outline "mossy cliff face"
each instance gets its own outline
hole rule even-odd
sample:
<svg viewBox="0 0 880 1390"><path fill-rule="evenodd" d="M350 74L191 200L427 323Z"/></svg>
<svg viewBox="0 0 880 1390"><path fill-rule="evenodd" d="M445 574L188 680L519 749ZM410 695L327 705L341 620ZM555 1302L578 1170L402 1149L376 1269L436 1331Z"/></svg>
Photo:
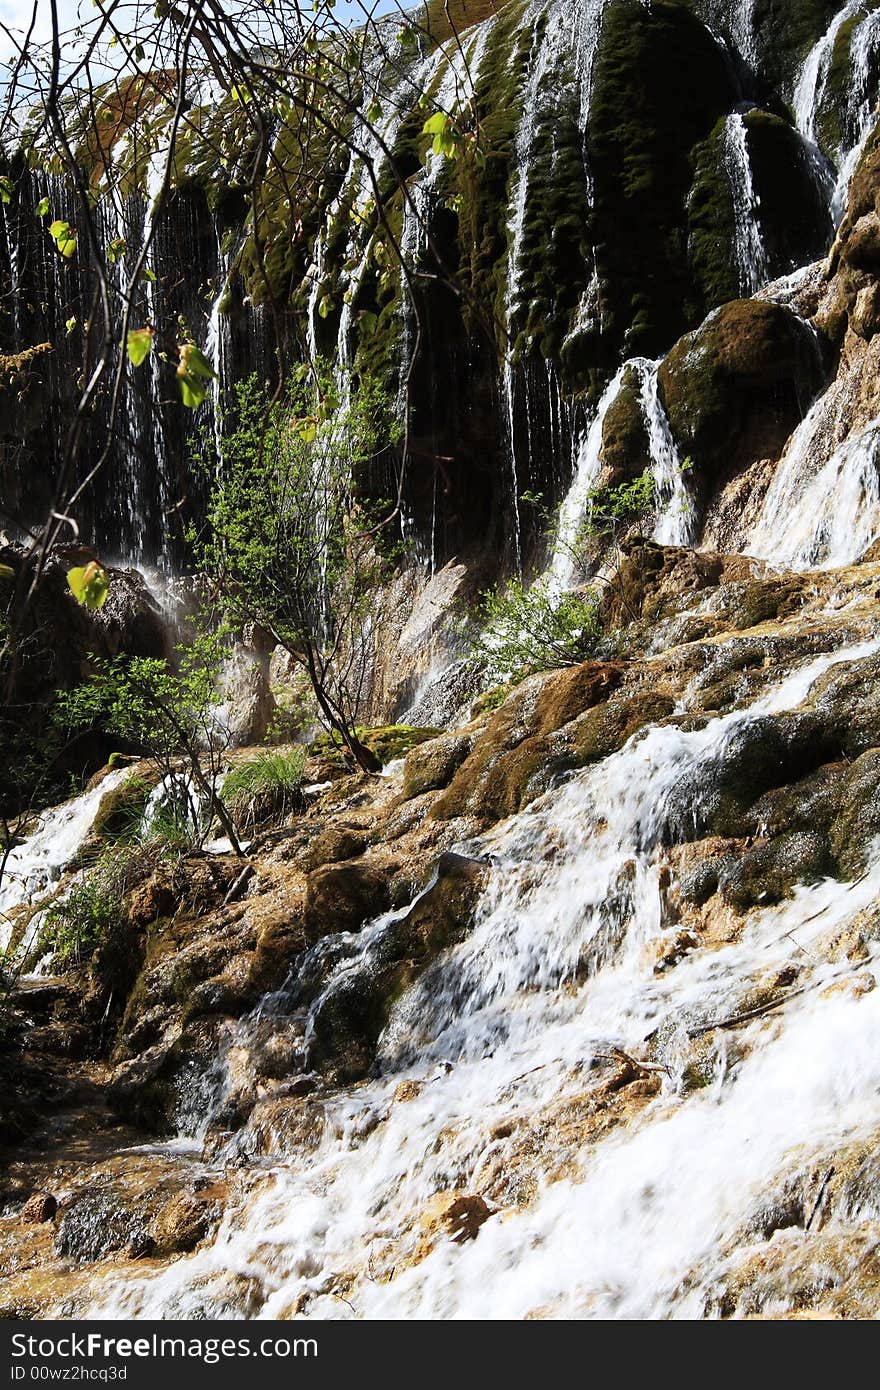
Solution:
<svg viewBox="0 0 880 1390"><path fill-rule="evenodd" d="M736 178L724 156L725 121L743 110L757 221L768 273L777 275L821 254L830 236L826 188L792 123L789 105L807 56L840 7L831 0L757 0L749 6L726 0L604 0L601 4L474 0L456 9L429 6L426 35L382 79L387 91L378 131L390 159L363 123L367 100L353 76L348 112L354 144L371 152L375 189L342 141L320 139L303 152L292 131L279 128L255 236L247 221L244 172L250 152L243 109L230 98L199 112L205 140L187 134L175 164L173 195L157 216L152 313L171 333L180 313L214 355L223 392L247 373L270 374L276 337L294 359L312 346L381 381L399 410L412 350L410 440L403 499L415 548L439 564L452 555L490 554L504 564L539 541L537 521L518 511L515 495L529 488L555 500L567 484L573 446L591 404L626 354L658 355L738 292ZM63 431L80 343L65 325L88 288L86 271L47 255L35 208L48 191L56 214L76 217L53 164L33 148L16 168L16 193L3 215L7 288L18 309L5 323L29 343L50 342L53 352L3 416L7 476L22 510L38 515L53 439ZM126 396L112 456L85 527L104 547L156 559L164 518L182 497L196 514L203 500L187 466L189 417L172 403L174 385L161 366ZM852 135L855 25L839 36L817 90L832 153ZM428 155L423 120L433 105L443 106L465 132L478 131L479 158L466 137L455 160ZM147 215L144 146L128 175L125 226L106 226L136 253ZM373 496L393 495L398 461L386 459L362 481ZM110 136L98 147L84 134L80 154L97 179L111 155ZM110 135L123 144L130 107L145 99L133 88L122 95ZM468 75L451 81L460 50L448 37L449 15L460 28ZM409 286L388 250L389 233L407 258ZM131 441L148 435L157 458L148 467ZM301 198L290 205L284 167L294 169ZM216 155L220 135L233 152L224 166ZM118 495L131 498L130 515L119 513ZM29 267L13 284L12 265ZM164 542L173 562L182 547Z"/></svg>

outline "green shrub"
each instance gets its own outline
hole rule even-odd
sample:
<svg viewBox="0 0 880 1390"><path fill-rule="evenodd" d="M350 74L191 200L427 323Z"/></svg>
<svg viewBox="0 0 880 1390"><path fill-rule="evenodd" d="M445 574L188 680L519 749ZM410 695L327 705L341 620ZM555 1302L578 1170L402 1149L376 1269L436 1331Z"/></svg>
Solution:
<svg viewBox="0 0 880 1390"><path fill-rule="evenodd" d="M556 594L541 580L528 587L519 579L488 591L483 602L479 633L472 643L470 659L485 669L495 683L507 682L540 671L580 664L594 653L603 632L596 596L572 593Z"/></svg>
<svg viewBox="0 0 880 1390"><path fill-rule="evenodd" d="M52 951L54 968L63 970L83 963L122 926L122 905L110 877L96 868L73 885L65 897L51 906L44 917L39 948Z"/></svg>
<svg viewBox="0 0 880 1390"><path fill-rule="evenodd" d="M289 750L268 749L239 763L227 774L223 786L223 797L238 825L251 827L273 821L279 821L292 812L303 808L302 780L307 751L299 745Z"/></svg>

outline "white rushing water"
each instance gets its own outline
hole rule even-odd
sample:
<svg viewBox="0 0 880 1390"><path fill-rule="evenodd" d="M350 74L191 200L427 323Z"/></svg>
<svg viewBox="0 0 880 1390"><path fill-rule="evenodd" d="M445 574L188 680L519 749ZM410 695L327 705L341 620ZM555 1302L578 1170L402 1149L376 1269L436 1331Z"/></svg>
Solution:
<svg viewBox="0 0 880 1390"><path fill-rule="evenodd" d="M658 379L659 362L636 356L624 362L603 393L592 419L581 438L576 457L574 478L560 507L553 548L545 579L551 594L559 594L571 585L576 571L579 537L592 505L593 491L601 478L603 434L607 413L614 404L625 381L635 381L647 438L649 461L655 488L654 520L652 537L657 543L667 545L692 545L695 539L697 516L684 464L680 456L659 394Z"/></svg>
<svg viewBox="0 0 880 1390"><path fill-rule="evenodd" d="M745 297L751 296L770 279L770 270L763 243L760 221L759 201L754 188L749 154L746 123L741 113L735 112L726 117L723 142L724 162L732 194L734 217L734 234L733 253L739 280L739 291Z"/></svg>
<svg viewBox="0 0 880 1390"><path fill-rule="evenodd" d="M756 522L743 545L745 552L778 565L797 569L828 568L854 563L880 535L880 419L875 419L837 441L834 428L841 425L841 410L823 396L818 398L786 446ZM848 407L844 401L842 409L844 420Z"/></svg>
<svg viewBox="0 0 880 1390"><path fill-rule="evenodd" d="M825 85L831 63L835 42L841 28L863 8L863 0L848 0L834 15L827 29L809 53L802 70L793 96L793 106L797 128L808 141L816 145L818 139L817 125Z"/></svg>
<svg viewBox="0 0 880 1390"><path fill-rule="evenodd" d="M228 1213L213 1244L152 1277L127 1276L97 1293L91 1316L235 1315L231 1280L242 1277L263 1287L261 1317L287 1316L306 1298L308 1316L500 1318L525 1316L654 1317L698 1315L712 1280L725 1270L725 1246L786 1164L880 1120L880 1059L874 1041L880 1020L880 990L861 998L820 992L849 968L825 962L815 944L880 893L880 853L867 874L847 887L830 880L799 889L785 905L751 911L740 941L724 947L694 947L672 972L656 973L651 948L669 936L663 889L664 844L678 816L699 818L718 769L756 721L798 706L818 679L835 665L876 655L876 639L812 659L747 709L712 719L701 728L654 727L593 769L577 774L485 839L493 871L473 934L402 997L380 1042L380 1078L324 1100L323 1138L288 1161L276 1135L241 1204ZM529 1170L529 1141L551 1147L556 1132L563 1172L555 1183L539 1178L529 1203L490 1216L474 1241L459 1245L443 1239L421 1262L401 1265L387 1281L372 1276L373 1262L407 1231L434 1193L452 1188L491 1193L505 1171ZM577 1137L610 1047L640 1054L651 1036L664 1086L639 1119L590 1143ZM737 1014L755 982L799 962L800 985L782 1011L749 1022L729 1051L724 1028L715 1031L711 1083L695 1093L684 1084L692 1031ZM333 981L365 965L398 913L367 927L356 941L315 948L343 953ZM406 1102L392 1099L402 1078L419 1083ZM874 949L861 974L880 965ZM576 1127L564 1129L569 1104Z"/></svg>
<svg viewBox="0 0 880 1390"><path fill-rule="evenodd" d="M103 796L123 781L128 774L127 769L118 769L105 777L92 789L73 799L40 814L35 829L12 849L7 859L0 884L0 952L7 947L14 927L14 919L10 914L23 905L37 904L51 892L90 834L97 810Z"/></svg>

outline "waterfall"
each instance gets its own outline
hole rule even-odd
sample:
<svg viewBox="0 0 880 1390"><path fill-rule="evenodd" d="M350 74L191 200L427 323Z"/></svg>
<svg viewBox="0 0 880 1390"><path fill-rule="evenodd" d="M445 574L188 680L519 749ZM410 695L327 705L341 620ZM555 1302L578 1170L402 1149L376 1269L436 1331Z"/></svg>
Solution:
<svg viewBox="0 0 880 1390"><path fill-rule="evenodd" d="M880 535L880 418L873 420L835 444L832 430L840 418L820 396L792 436L779 463L756 524L743 544L746 552L779 566L794 568L831 568L855 562Z"/></svg>
<svg viewBox="0 0 880 1390"><path fill-rule="evenodd" d="M818 144L817 122L836 40L840 29L862 9L864 0L847 0L846 4L836 13L826 31L808 54L794 92L793 103L796 125L805 139L814 145Z"/></svg>
<svg viewBox="0 0 880 1390"><path fill-rule="evenodd" d="M839 172L832 199L832 212L836 224L842 217L851 180L859 161L865 142L873 127L876 119L877 90L870 85L871 63L877 59L880 43L880 9L875 9L854 28L851 40L851 81L846 94L847 104L845 127L848 148L839 160Z"/></svg>
<svg viewBox="0 0 880 1390"><path fill-rule="evenodd" d="M701 728L654 727L591 770L577 774L482 840L494 866L473 933L401 998L380 1043L380 1075L352 1091L323 1095L321 1138L288 1160L272 1127L251 1137L261 1153L240 1202L227 1213L213 1244L153 1274L108 1276L87 1314L94 1317L234 1316L237 1305L229 1272L246 1271L249 1289L262 1286L261 1317L474 1317L663 1318L705 1316L748 1216L793 1162L817 1163L828 1146L880 1123L880 990L860 997L829 988L853 972L811 948L838 931L880 893L880 859L849 886L828 879L800 888L782 905L753 909L734 945L696 944L672 971L657 973L651 949L668 935L661 875L676 804L698 819L722 761L756 723L797 707L827 670L877 654L876 639L813 658L744 710L709 720ZM614 1047L638 1055L650 1037L662 1086L643 1111L619 1128L589 1130ZM411 1259L419 1214L436 1193L452 1188L489 1195L489 1208L477 1239L460 1244L444 1239L423 1259ZM366 968L399 915L391 913L349 940L331 937L314 948L330 971L329 989ZM730 1051L716 1022L741 1011L758 982L790 972L795 962L801 973L782 1010L745 1024ZM528 1182L530 1145L555 1155L555 1179L492 1203L513 1172ZM295 1027L307 1043L309 1017L289 1015L295 993L269 997L253 1024ZM711 1037L708 1082L696 1092L684 1084L692 1030ZM859 969L877 970L880 954L872 943ZM247 1133L235 1153L247 1162Z"/></svg>
<svg viewBox="0 0 880 1390"><path fill-rule="evenodd" d="M571 583L575 567L578 536L589 509L591 491L598 482L601 471L601 453L605 415L618 394L629 363L624 363L606 388L598 404L594 418L580 440L577 452L574 478L559 510L554 546L547 573L548 591L554 595L561 594Z"/></svg>
<svg viewBox="0 0 880 1390"><path fill-rule="evenodd" d="M749 66L755 66L758 57L755 40L754 25L754 0L731 0L727 21L729 32L739 53Z"/></svg>
<svg viewBox="0 0 880 1390"><path fill-rule="evenodd" d="M615 402L625 378L634 376L638 385L639 401L647 435L648 451L655 488L655 513L652 537L659 545L684 546L694 544L697 518L693 499L665 411L659 398L658 381L659 361L636 357L625 361L604 391L591 422L582 435L577 450L573 480L559 510L552 555L543 581L552 595L559 595L571 584L576 564L577 540L591 504L591 493L601 477L603 433L607 412Z"/></svg>
<svg viewBox="0 0 880 1390"><path fill-rule="evenodd" d="M125 768L108 773L94 788L71 800L40 814L35 829L10 851L0 882L0 955L7 948L15 928L15 910L37 905L50 894L89 836L102 798L116 787L129 775ZM34 927L31 923L29 939L33 937Z"/></svg>
<svg viewBox="0 0 880 1390"><path fill-rule="evenodd" d="M742 113L734 112L726 117L723 141L724 163L732 194L734 219L734 233L733 252L739 279L740 295L750 297L771 278L761 232L759 209L760 201L754 190L748 147L747 130Z"/></svg>
<svg viewBox="0 0 880 1390"><path fill-rule="evenodd" d="M658 384L658 371L660 363L637 359L640 375L642 407L648 431L650 453L656 492L657 517L653 537L656 543L670 545L689 545L693 542L696 519L695 509L666 413L659 399Z"/></svg>

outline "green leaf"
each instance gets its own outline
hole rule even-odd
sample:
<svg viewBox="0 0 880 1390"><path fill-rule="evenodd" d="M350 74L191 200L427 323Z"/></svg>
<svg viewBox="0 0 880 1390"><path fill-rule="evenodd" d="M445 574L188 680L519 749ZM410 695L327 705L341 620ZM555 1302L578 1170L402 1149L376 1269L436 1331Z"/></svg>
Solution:
<svg viewBox="0 0 880 1390"><path fill-rule="evenodd" d="M71 569L67 575L68 586L79 603L92 610L99 610L106 601L110 585L110 575L98 561L90 561L87 565Z"/></svg>
<svg viewBox="0 0 880 1390"><path fill-rule="evenodd" d="M422 133L433 136L443 134L449 122L449 117L445 112L438 111L428 118L423 125Z"/></svg>
<svg viewBox="0 0 880 1390"><path fill-rule="evenodd" d="M127 248L127 243L122 238L118 238L111 241L108 245L107 250L108 258L112 264L116 264L124 254Z"/></svg>
<svg viewBox="0 0 880 1390"><path fill-rule="evenodd" d="M322 319L326 319L333 311L334 305L332 297L328 294L322 297L319 301L317 307L318 314Z"/></svg>
<svg viewBox="0 0 880 1390"><path fill-rule="evenodd" d="M202 404L208 394L208 385L216 376L210 364L194 343L184 343L179 350L179 362L177 373L183 404L189 408L196 409Z"/></svg>
<svg viewBox="0 0 880 1390"><path fill-rule="evenodd" d="M153 330L149 328L129 330L127 337L127 350L129 359L133 366L137 367L141 365L149 354L152 344Z"/></svg>
<svg viewBox="0 0 880 1390"><path fill-rule="evenodd" d="M315 440L317 433L317 420L315 416L307 416L294 421L293 428L302 441L307 444L311 444Z"/></svg>
<svg viewBox="0 0 880 1390"><path fill-rule="evenodd" d="M58 250L62 256L68 259L72 258L76 252L76 232L67 221L56 220L49 227L49 233L55 243Z"/></svg>
<svg viewBox="0 0 880 1390"><path fill-rule="evenodd" d="M145 50L143 44L137 44L134 49L133 54L136 61L140 62L145 59Z"/></svg>
<svg viewBox="0 0 880 1390"><path fill-rule="evenodd" d="M38 203L35 210L37 216L42 218L49 214L50 208L50 203L48 197L44 197Z"/></svg>
<svg viewBox="0 0 880 1390"><path fill-rule="evenodd" d="M5 204L9 204L14 188L13 182L8 176L0 176L0 199Z"/></svg>
<svg viewBox="0 0 880 1390"><path fill-rule="evenodd" d="M72 316L66 320L65 326L67 335L70 336L76 327L78 321L76 316Z"/></svg>

